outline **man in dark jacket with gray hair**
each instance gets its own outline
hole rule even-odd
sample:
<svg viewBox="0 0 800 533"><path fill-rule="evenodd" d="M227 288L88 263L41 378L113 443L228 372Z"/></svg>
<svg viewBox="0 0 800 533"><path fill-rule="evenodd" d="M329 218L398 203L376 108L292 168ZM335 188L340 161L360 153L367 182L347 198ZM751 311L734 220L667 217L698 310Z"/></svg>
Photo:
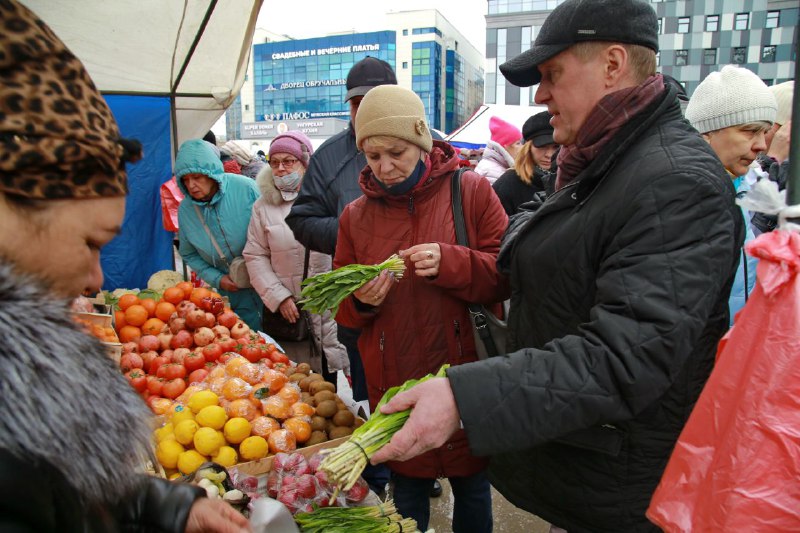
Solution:
<svg viewBox="0 0 800 533"><path fill-rule="evenodd" d="M462 424L474 455L491 455L490 480L509 501L570 532L656 531L644 514L674 445L713 366L716 344L728 327L727 302L743 238L743 226L730 179L709 146L682 117L676 93L656 72L657 18L650 5L638 0L566 0L549 15L531 49L499 67L509 82L523 87L539 83L535 99L553 114L554 140L561 145L555 192L505 238L499 265L511 274L512 291L507 355L451 368L445 378L432 379L396 396L383 412L413 407L410 420L372 460L404 459L439 445Z"/></svg>

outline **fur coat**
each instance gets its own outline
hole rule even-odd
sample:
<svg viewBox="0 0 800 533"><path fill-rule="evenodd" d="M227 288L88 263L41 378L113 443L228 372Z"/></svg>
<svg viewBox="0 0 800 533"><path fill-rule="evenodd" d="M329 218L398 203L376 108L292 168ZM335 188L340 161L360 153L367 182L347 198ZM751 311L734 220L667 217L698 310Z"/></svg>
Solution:
<svg viewBox="0 0 800 533"><path fill-rule="evenodd" d="M152 413L126 381L99 341L79 330L69 315L66 302L56 300L31 280L14 272L7 263L0 262L0 391L0 492L0 530L13 529L43 531L50 530L111 531L147 522L166 531L183 531L190 507L200 493L193 487L175 484L142 475L142 467L151 454L150 447Z"/></svg>

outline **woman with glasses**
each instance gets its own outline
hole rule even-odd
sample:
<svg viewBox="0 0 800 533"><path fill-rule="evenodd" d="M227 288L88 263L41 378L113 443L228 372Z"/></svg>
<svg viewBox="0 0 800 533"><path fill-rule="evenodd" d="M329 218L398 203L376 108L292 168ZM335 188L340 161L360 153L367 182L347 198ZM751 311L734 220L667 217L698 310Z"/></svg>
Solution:
<svg viewBox="0 0 800 533"><path fill-rule="evenodd" d="M331 257L314 251L307 255L304 246L296 240L285 220L297 196L313 149L310 140L300 131L289 131L275 138L269 147L269 164L258 173L256 181L262 196L254 205L243 255L246 261L252 284L269 312L280 313L284 320L292 324L304 319L297 304L303 278L331 270ZM313 369L335 384L335 371L342 370L349 374L349 363L345 347L338 342L336 325L329 312L322 315L309 314L308 319L312 340L324 355L327 365L318 357L308 353L307 344L302 346L287 344L283 345L292 361L309 363Z"/></svg>

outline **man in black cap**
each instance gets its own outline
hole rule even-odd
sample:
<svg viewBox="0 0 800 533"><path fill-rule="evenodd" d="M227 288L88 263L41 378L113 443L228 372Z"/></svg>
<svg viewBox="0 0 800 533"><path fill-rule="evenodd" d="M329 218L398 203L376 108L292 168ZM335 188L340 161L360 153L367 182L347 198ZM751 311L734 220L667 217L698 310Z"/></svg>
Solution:
<svg viewBox="0 0 800 533"><path fill-rule="evenodd" d="M332 256L335 252L338 230L338 219L345 206L362 195L358 180L361 170L366 167L366 158L357 148L355 140L355 115L364 96L372 87L388 84L397 85L397 80L392 68L387 62L368 56L353 65L347 76L345 101L350 105L350 127L328 139L315 151L310 160L297 198L286 220L296 239L309 248ZM367 400L366 380L357 344L360 331L338 325L338 339L346 348L349 355L353 397L356 402ZM375 491L380 492L388 480L388 469L382 466L375 471L366 471L365 478Z"/></svg>
<svg viewBox="0 0 800 533"><path fill-rule="evenodd" d="M716 344L729 326L727 303L743 238L743 223L731 181L707 143L682 118L676 93L656 72L657 18L649 4L638 0L567 0L550 13L530 50L499 67L510 82L523 87L539 83L534 101L549 108L554 141L561 145L554 193L505 237L498 262L511 276L512 295L506 356L449 368L446 378L434 378L394 397L383 412L413 408L408 422L372 460L407 459L439 445L463 424L474 455L491 455L490 482L511 502L570 532L657 531L644 514L679 434L713 366Z"/></svg>

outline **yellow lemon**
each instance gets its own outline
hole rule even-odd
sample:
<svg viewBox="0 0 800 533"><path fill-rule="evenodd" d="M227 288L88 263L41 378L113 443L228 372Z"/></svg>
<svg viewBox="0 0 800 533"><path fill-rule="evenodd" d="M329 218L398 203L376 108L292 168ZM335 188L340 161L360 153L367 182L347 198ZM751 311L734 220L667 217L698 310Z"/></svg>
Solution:
<svg viewBox="0 0 800 533"><path fill-rule="evenodd" d="M237 464L238 460L238 457L235 449L229 446L223 446L219 448L216 454L212 456L212 460L217 463L225 467L231 467Z"/></svg>
<svg viewBox="0 0 800 533"><path fill-rule="evenodd" d="M188 406L195 414L199 413L204 408L210 406L217 406L219 402L219 397L213 392L209 390L197 391L189 397Z"/></svg>
<svg viewBox="0 0 800 533"><path fill-rule="evenodd" d="M195 449L203 455L211 456L217 452L221 446L225 445L224 439L219 432L211 428L199 428L194 435L193 441Z"/></svg>
<svg viewBox="0 0 800 533"><path fill-rule="evenodd" d="M174 432L175 438L181 445L190 445L193 441L195 434L199 428L199 426L195 420L185 420L175 425Z"/></svg>
<svg viewBox="0 0 800 533"><path fill-rule="evenodd" d="M178 479L182 477L182 475L180 472L176 472L168 476L169 481L170 480L174 480Z"/></svg>
<svg viewBox="0 0 800 533"><path fill-rule="evenodd" d="M239 448L240 455L242 459L248 461L260 459L266 457L268 450L268 443L263 437L257 436L250 436L242 441Z"/></svg>
<svg viewBox="0 0 800 533"><path fill-rule="evenodd" d="M202 408L197 414L195 419L200 426L205 427L212 428L216 430L221 430L228 418L224 408L215 405L211 405Z"/></svg>
<svg viewBox="0 0 800 533"><path fill-rule="evenodd" d="M168 423L154 431L154 435L156 442L159 443L165 440L176 440L173 431L174 427L172 423Z"/></svg>
<svg viewBox="0 0 800 533"><path fill-rule="evenodd" d="M175 427L181 422L187 420L194 420L194 414L189 408L182 405L178 404L172 414L170 420Z"/></svg>
<svg viewBox="0 0 800 533"><path fill-rule="evenodd" d="M175 440L164 440L157 445L156 452L156 456L160 464L167 469L172 469L176 468L179 457L185 450L183 446Z"/></svg>
<svg viewBox="0 0 800 533"><path fill-rule="evenodd" d="M237 444L241 443L246 438L250 436L251 430L251 423L244 418L240 417L232 418L227 421L224 427L223 433L225 438L228 443Z"/></svg>
<svg viewBox="0 0 800 533"><path fill-rule="evenodd" d="M187 450L179 455L177 463L177 466L181 473L188 475L196 471L203 463L207 461L207 458L199 453L195 450Z"/></svg>

